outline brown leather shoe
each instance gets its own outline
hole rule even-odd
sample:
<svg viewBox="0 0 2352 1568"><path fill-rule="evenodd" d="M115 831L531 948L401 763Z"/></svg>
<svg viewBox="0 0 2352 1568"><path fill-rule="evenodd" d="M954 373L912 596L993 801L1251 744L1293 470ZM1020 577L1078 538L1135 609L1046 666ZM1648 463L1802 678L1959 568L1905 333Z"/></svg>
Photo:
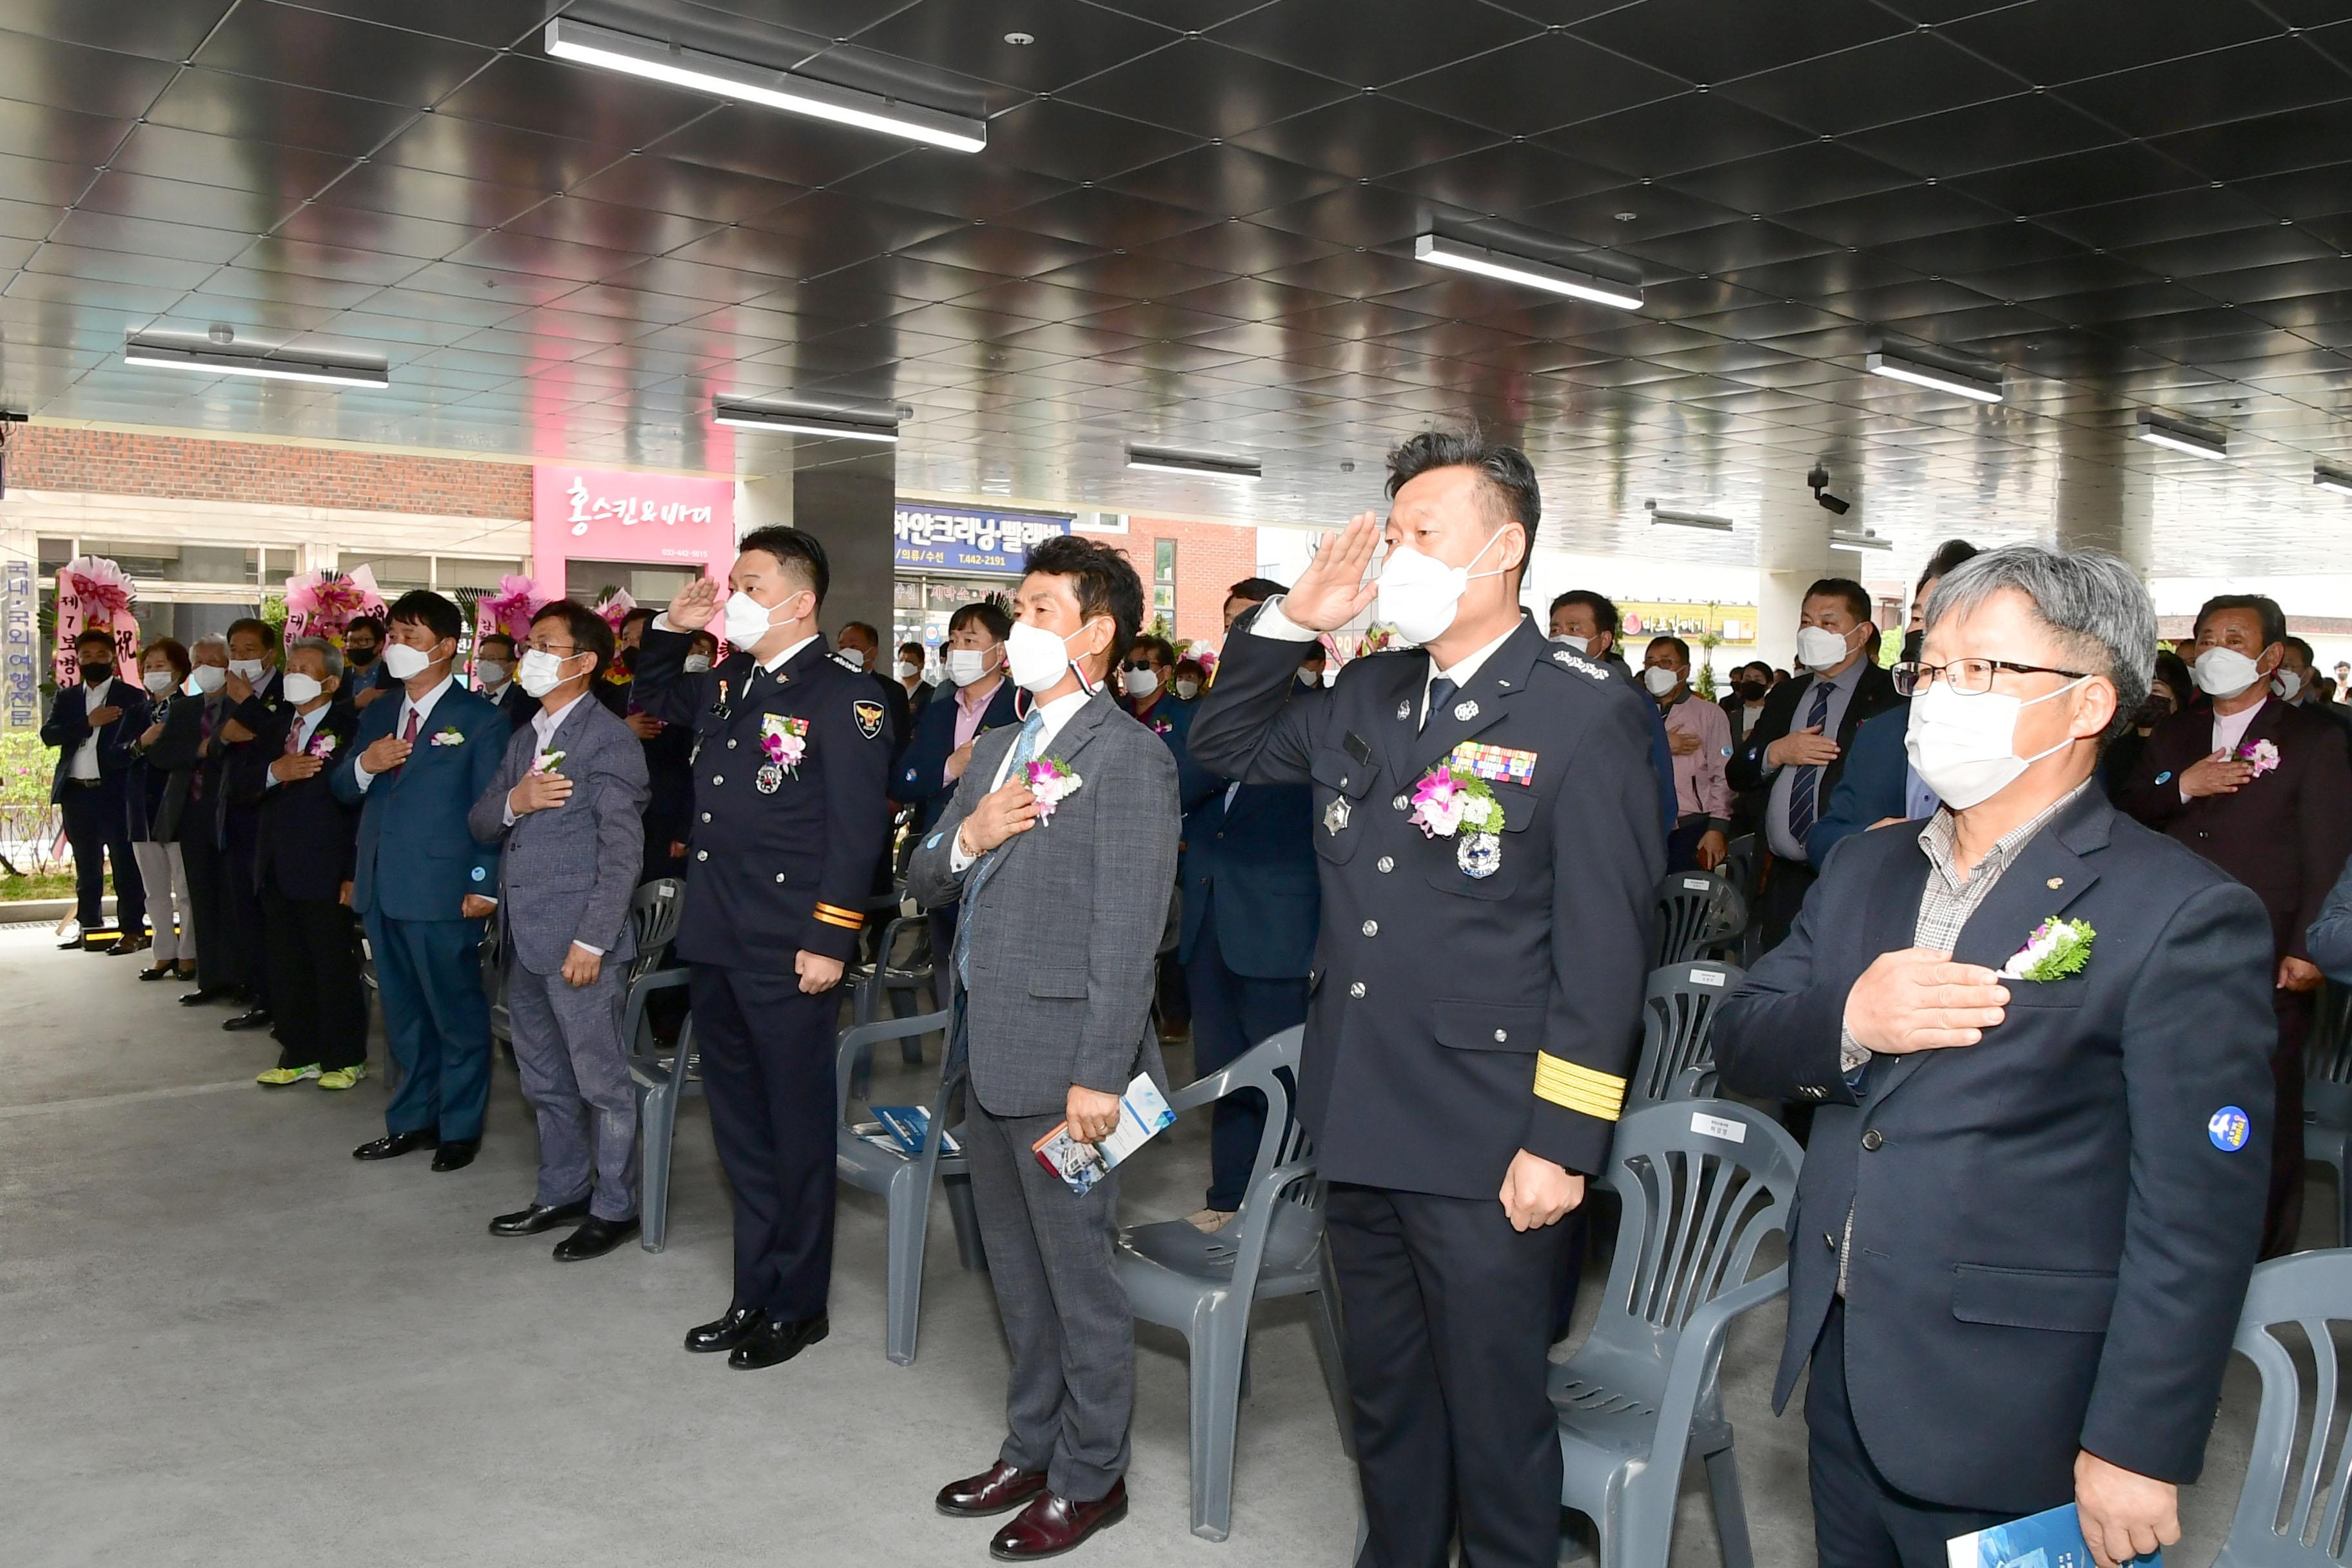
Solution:
<svg viewBox="0 0 2352 1568"><path fill-rule="evenodd" d="M1027 1562L1057 1555L1074 1549L1100 1529L1115 1524L1127 1515L1127 1500L1122 1479L1100 1500L1076 1503L1045 1489L1017 1517L993 1538L989 1550L992 1558L1007 1562Z"/></svg>
<svg viewBox="0 0 2352 1568"><path fill-rule="evenodd" d="M984 1472L950 1483L938 1493L935 1501L939 1513L957 1517L983 1517L1003 1513L1021 1507L1045 1489L1046 1479L1044 1471L1024 1471L1001 1459Z"/></svg>

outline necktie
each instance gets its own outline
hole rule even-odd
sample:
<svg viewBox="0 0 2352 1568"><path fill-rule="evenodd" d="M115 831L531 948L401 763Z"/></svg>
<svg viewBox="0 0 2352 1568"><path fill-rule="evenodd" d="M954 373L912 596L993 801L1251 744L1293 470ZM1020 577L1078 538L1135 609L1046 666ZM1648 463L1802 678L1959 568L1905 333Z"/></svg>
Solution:
<svg viewBox="0 0 2352 1568"><path fill-rule="evenodd" d="M407 712L402 738L413 746L418 735L420 716L418 711L412 704ZM404 763L393 768L391 772L396 777L402 771Z"/></svg>
<svg viewBox="0 0 2352 1568"><path fill-rule="evenodd" d="M1822 770L1817 764L1800 768L1792 780L1789 804L1789 820L1791 837L1801 847L1817 817L1817 794ZM1818 729L1825 726L1831 693L1829 683L1816 677L1806 725Z"/></svg>
<svg viewBox="0 0 2352 1568"><path fill-rule="evenodd" d="M980 891L999 863L1003 845L996 849L991 851L970 871L961 898L962 913L958 925L953 959L959 986L969 990L968 963L973 909ZM1032 710L1019 732L1003 776L1009 780L1034 758L1044 725L1042 709Z"/></svg>
<svg viewBox="0 0 2352 1568"><path fill-rule="evenodd" d="M1458 689L1457 683L1452 679L1439 675L1432 679L1429 686L1423 721L1424 729L1429 716L1436 715L1444 704L1449 702Z"/></svg>
<svg viewBox="0 0 2352 1568"><path fill-rule="evenodd" d="M298 714L289 730L286 741L285 754L291 756L299 753L300 747L301 721Z"/></svg>
<svg viewBox="0 0 2352 1568"><path fill-rule="evenodd" d="M211 741L215 726L215 708L213 704L200 699L199 720L200 750ZM193 800L204 799L205 763L200 757L199 763L189 772L188 799Z"/></svg>

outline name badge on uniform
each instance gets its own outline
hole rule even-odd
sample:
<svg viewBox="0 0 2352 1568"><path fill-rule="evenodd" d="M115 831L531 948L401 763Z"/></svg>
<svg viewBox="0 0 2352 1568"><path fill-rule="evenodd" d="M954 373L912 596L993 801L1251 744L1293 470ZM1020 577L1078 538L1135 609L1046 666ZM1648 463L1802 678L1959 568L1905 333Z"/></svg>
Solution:
<svg viewBox="0 0 2352 1568"><path fill-rule="evenodd" d="M711 707L711 713L723 720L729 718L731 712L730 698L729 681L724 677L716 680L717 697Z"/></svg>
<svg viewBox="0 0 2352 1568"><path fill-rule="evenodd" d="M1449 755L1449 766L1468 771L1480 779L1489 783L1510 783L1531 787L1538 754L1534 752L1464 741Z"/></svg>
<svg viewBox="0 0 2352 1568"><path fill-rule="evenodd" d="M761 764L755 774L755 788L764 795L773 795L780 789L783 775L783 769L781 763L771 762Z"/></svg>

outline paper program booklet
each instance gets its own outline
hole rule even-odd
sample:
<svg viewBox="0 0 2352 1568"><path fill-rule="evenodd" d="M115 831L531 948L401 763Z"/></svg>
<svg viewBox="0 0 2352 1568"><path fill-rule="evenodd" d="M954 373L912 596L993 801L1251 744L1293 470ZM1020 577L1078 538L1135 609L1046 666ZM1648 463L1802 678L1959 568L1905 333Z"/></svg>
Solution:
<svg viewBox="0 0 2352 1568"><path fill-rule="evenodd" d="M1999 1526L1950 1539L1948 1542L1948 1568L2093 1568L2094 1560L2079 1523L2076 1506L2069 1504ZM2161 1568L2161 1551L2132 1561L2133 1564Z"/></svg>
<svg viewBox="0 0 2352 1568"><path fill-rule="evenodd" d="M1117 1128L1098 1144L1091 1145L1072 1139L1065 1121L1032 1146L1039 1162L1080 1194L1088 1191L1112 1169L1175 1120L1174 1112L1148 1074L1138 1074L1120 1097L1120 1117Z"/></svg>

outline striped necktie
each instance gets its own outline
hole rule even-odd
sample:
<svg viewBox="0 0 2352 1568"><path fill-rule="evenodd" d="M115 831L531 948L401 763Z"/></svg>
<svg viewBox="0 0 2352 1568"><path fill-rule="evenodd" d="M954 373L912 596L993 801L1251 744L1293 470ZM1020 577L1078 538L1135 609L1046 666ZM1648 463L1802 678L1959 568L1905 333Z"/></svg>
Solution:
<svg viewBox="0 0 2352 1568"><path fill-rule="evenodd" d="M1801 847L1817 818L1817 795L1822 770L1820 765L1801 766L1792 780L1789 802L1789 820L1791 838ZM1806 726L1819 730L1826 725L1831 691L1828 681L1816 676Z"/></svg>

